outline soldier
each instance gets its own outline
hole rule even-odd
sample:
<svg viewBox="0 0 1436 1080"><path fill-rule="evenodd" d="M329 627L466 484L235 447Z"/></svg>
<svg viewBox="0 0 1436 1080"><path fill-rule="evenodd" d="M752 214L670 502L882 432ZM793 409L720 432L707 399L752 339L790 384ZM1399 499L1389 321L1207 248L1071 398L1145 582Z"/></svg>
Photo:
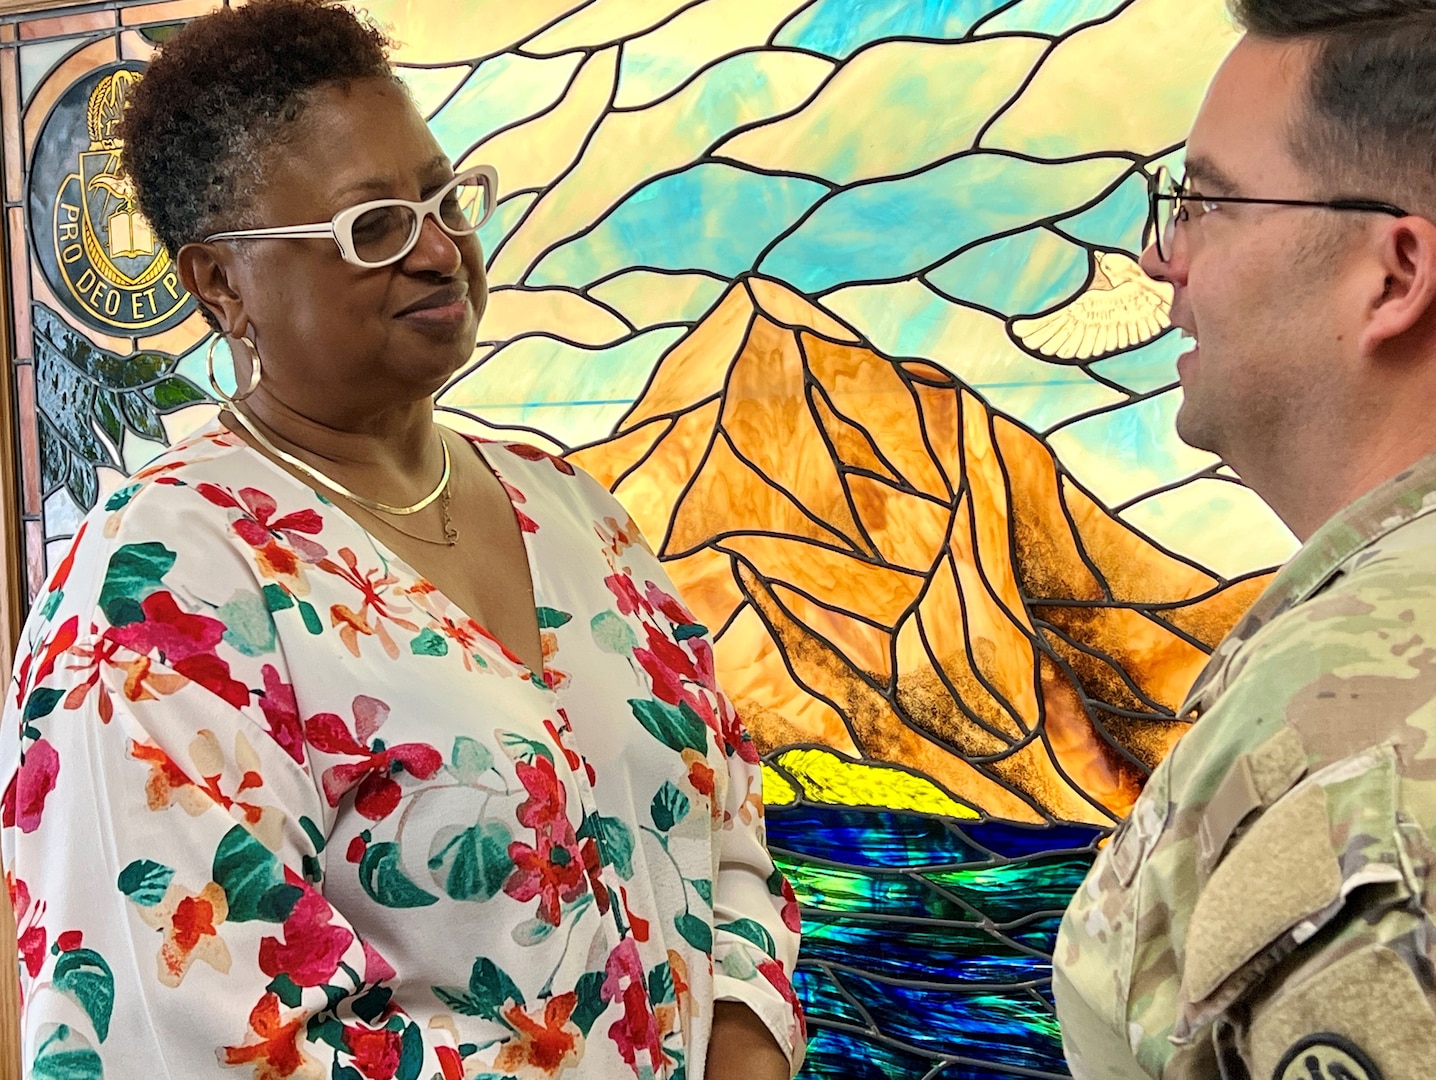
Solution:
<svg viewBox="0 0 1436 1080"><path fill-rule="evenodd" d="M1177 362L1185 397L1176 424L1182 439L1223 457L1305 542L1211 661L1183 709L1197 723L1157 771L1069 907L1056 945L1054 985L1069 1063L1078 1080L1249 1078L1256 1080L1416 1080L1436 1073L1436 593L1436 72L1436 3L1431 0L1232 0L1245 34L1214 79L1188 140L1185 181L1154 177L1144 270L1176 287L1171 319L1199 344Z"/></svg>

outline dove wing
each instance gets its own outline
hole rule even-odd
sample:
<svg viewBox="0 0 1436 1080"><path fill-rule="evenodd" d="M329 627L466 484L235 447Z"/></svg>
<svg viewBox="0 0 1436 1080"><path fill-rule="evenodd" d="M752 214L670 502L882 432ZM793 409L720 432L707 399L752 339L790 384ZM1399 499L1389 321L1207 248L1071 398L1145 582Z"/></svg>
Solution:
<svg viewBox="0 0 1436 1080"><path fill-rule="evenodd" d="M1012 331L1027 349L1042 356L1064 360L1088 360L1151 340L1168 325L1169 300L1158 285L1144 281L1123 283L1112 289L1090 289L1064 307L1047 315L1013 322Z"/></svg>

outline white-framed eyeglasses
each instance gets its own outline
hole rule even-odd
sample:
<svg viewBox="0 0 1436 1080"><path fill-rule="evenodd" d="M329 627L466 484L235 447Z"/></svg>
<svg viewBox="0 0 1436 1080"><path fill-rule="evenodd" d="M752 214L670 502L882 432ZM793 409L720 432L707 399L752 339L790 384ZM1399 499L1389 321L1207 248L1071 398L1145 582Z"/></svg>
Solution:
<svg viewBox="0 0 1436 1080"><path fill-rule="evenodd" d="M366 268L387 266L407 256L417 244L425 218L431 215L443 230L456 238L474 233L490 217L496 201L497 171L493 166L479 165L460 173L427 199L417 202L399 199L376 199L339 211L330 222L226 231L206 236L203 242L271 238L332 238L345 261Z"/></svg>

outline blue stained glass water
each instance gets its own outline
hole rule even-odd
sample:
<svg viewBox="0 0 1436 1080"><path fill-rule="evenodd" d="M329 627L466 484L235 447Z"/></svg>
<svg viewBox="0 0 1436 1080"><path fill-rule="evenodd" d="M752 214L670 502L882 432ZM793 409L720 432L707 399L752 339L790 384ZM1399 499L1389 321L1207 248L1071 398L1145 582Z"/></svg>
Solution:
<svg viewBox="0 0 1436 1080"><path fill-rule="evenodd" d="M793 984L802 1001L808 1021L827 1020L862 1027L867 1025L867 1021L848 997L843 994L826 971L813 965L805 964L799 966L794 975Z"/></svg>
<svg viewBox="0 0 1436 1080"><path fill-rule="evenodd" d="M591 231L548 253L528 277L531 284L583 286L629 266L642 265L671 270L702 270L731 278L748 269L767 242L787 228L828 190L814 180L764 175L722 163L703 163L646 184L627 198Z"/></svg>
<svg viewBox="0 0 1436 1080"><path fill-rule="evenodd" d="M840 862L877 868L987 862L992 858L988 851L969 842L939 819L898 812L849 810L837 807L804 805L790 809L770 809L767 836L771 846Z"/></svg>
<svg viewBox="0 0 1436 1080"><path fill-rule="evenodd" d="M983 993L945 988L906 986L844 972L835 976L877 1021L883 1033L910 1045L943 1054L971 1053L978 1047L989 1061L1034 1068L1056 1068L1063 1064L1056 1020L1043 1004L1026 995Z"/></svg>
<svg viewBox="0 0 1436 1080"><path fill-rule="evenodd" d="M1005 923L1039 911L1062 910L1085 876L1091 864L1090 857L1036 858L999 864L991 867L925 872L922 876L970 904L995 922Z"/></svg>
<svg viewBox="0 0 1436 1080"><path fill-rule="evenodd" d="M1095 844L1107 831L1082 825L1057 825L1042 827L997 821L986 821L977 823L964 823L961 828L972 839L996 854L1006 858L1018 858L1045 853L1066 852L1073 848L1095 850Z"/></svg>
<svg viewBox="0 0 1436 1080"><path fill-rule="evenodd" d="M901 1077L919 1080L927 1074L934 1064L933 1059L874 1042L867 1037L815 1026L812 1030L807 1053L807 1064L802 1075L845 1080L896 1080Z"/></svg>
<svg viewBox="0 0 1436 1080"><path fill-rule="evenodd" d="M849 918L808 911L804 919L804 958L859 968L869 973L907 980L955 984L1023 984L1050 977L1050 961L1014 945L997 933L974 926L930 925ZM1029 948L1050 949L1051 935L1027 929L1007 936L1020 939Z"/></svg>

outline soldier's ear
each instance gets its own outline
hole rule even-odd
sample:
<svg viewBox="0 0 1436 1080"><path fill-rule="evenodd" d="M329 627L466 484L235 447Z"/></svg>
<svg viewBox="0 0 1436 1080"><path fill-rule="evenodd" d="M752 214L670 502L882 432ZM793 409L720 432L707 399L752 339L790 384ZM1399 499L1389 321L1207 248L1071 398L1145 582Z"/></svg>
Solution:
<svg viewBox="0 0 1436 1080"><path fill-rule="evenodd" d="M176 255L176 266L182 283L187 290L217 318L221 326L230 332L243 333L244 327L243 301L234 285L232 252L222 252L215 244L191 243L183 246Z"/></svg>
<svg viewBox="0 0 1436 1080"><path fill-rule="evenodd" d="M1391 342L1425 326L1428 333L1436 314L1436 223L1412 216L1385 222L1372 248L1381 277L1379 284L1374 276L1359 342L1363 352L1369 355L1380 351Z"/></svg>

